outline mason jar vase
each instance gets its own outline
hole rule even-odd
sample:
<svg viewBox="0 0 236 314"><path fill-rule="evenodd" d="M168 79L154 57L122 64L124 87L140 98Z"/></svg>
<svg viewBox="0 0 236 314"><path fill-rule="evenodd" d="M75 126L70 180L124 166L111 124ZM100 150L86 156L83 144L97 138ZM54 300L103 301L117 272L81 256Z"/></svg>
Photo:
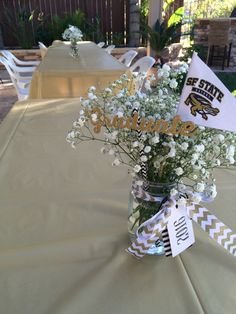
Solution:
<svg viewBox="0 0 236 314"><path fill-rule="evenodd" d="M78 58L79 56L79 49L77 43L77 41L73 40L71 40L70 47L70 55L75 58Z"/></svg>
<svg viewBox="0 0 236 314"><path fill-rule="evenodd" d="M176 187L176 183L166 183L146 182L143 189L153 197L157 197L161 200L156 202L147 201L143 199L136 197L132 189L129 194L128 209L128 231L131 242L135 240L137 236L136 232L140 225L152 217L156 214L161 210L163 204L167 201L170 196L170 190ZM160 239L148 250L147 255L164 255L165 253L163 241ZM142 230L138 231L141 232Z"/></svg>

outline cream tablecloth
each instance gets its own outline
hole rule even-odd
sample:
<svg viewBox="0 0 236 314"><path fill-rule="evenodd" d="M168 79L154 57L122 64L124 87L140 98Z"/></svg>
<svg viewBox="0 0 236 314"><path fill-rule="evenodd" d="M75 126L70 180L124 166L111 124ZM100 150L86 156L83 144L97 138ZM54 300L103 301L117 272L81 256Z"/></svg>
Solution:
<svg viewBox="0 0 236 314"><path fill-rule="evenodd" d="M99 89L103 89L115 80L125 73L129 73L128 68L122 64L115 58L107 53L104 49L99 48L95 43L89 42L80 42L79 44L80 57L76 59L70 56L70 51L69 44L67 43L56 44L48 48L46 55L36 70L33 76L30 88L30 94L29 98L33 99L58 98L67 98L84 96L90 86L95 86Z"/></svg>
<svg viewBox="0 0 236 314"><path fill-rule="evenodd" d="M236 312L236 259L226 252L195 226L197 240L195 245L177 258L154 257L147 256L141 262L124 252L129 243L126 226L128 189L130 180L125 169L112 167L110 158L99 154L99 145L94 143L82 144L75 152L64 139L79 108L78 100L48 100L17 103L0 127L0 282L0 314L141 314L145 313L172 314L195 314L204 313L219 314ZM210 206L225 223L236 230L235 193L236 173L222 169L217 174L219 193L216 201Z"/></svg>

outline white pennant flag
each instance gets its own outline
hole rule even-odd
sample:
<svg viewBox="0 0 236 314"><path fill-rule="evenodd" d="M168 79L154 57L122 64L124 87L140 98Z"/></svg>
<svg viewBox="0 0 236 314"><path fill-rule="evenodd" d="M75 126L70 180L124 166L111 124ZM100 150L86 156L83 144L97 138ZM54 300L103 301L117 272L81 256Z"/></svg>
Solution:
<svg viewBox="0 0 236 314"><path fill-rule="evenodd" d="M236 99L206 64L194 52L180 100L178 111L178 113L183 121L191 121L198 125L230 131L236 131Z"/></svg>

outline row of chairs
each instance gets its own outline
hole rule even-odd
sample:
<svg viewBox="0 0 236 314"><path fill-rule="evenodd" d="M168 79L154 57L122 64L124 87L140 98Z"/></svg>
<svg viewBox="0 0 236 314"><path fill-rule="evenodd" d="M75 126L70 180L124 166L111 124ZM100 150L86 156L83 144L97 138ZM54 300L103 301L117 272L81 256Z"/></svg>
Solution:
<svg viewBox="0 0 236 314"><path fill-rule="evenodd" d="M38 61L24 61L20 60L14 56L11 52L6 50L2 50L1 52L2 56L0 58L0 62L4 65L7 70L13 84L16 90L17 94L19 100L25 100L28 96L29 92L29 88L33 73L35 71L36 67L39 63Z"/></svg>
<svg viewBox="0 0 236 314"><path fill-rule="evenodd" d="M137 55L138 53L134 50L129 50L129 51L123 54L118 60L122 63L129 67L131 72L138 74L145 73L147 73L150 68L154 65L156 61L154 58L147 56L143 57L138 60L131 66L131 64L134 59ZM110 54L115 47L115 45L111 45L104 49ZM97 44L98 47L103 48L105 44L105 42L101 42Z"/></svg>
<svg viewBox="0 0 236 314"><path fill-rule="evenodd" d="M0 62L4 65L8 72L12 82L16 90L17 94L19 100L25 100L28 96L29 92L29 88L33 73L38 65L40 61L22 61L15 57L11 52L6 50L2 50L1 53ZM148 56L141 58L132 65L131 64L134 59L137 55L137 51L131 50L121 56L118 60L129 68L131 72L135 73L137 75L142 74L137 81L138 81L138 88L141 88L143 84L143 73L147 73L148 70L152 67L155 62L154 58ZM115 45L111 45L104 49L110 54L115 47ZM40 49L48 49L43 43L39 43ZM106 44L102 42L97 45L101 48Z"/></svg>

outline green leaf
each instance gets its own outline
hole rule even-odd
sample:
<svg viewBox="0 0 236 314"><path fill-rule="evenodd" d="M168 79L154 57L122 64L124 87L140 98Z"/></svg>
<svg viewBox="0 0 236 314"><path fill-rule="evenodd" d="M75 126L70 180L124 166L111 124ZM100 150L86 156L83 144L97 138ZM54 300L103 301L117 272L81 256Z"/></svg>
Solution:
<svg viewBox="0 0 236 314"><path fill-rule="evenodd" d="M171 16L168 21L168 27L170 27L171 26L179 23L182 22L184 11L184 7L181 7L177 9Z"/></svg>
<svg viewBox="0 0 236 314"><path fill-rule="evenodd" d="M34 10L33 10L30 15L28 19L30 21L32 21L34 16Z"/></svg>
<svg viewBox="0 0 236 314"><path fill-rule="evenodd" d="M173 0L168 0L170 1L167 0L165 1L164 2L163 7L163 11L166 12L171 4L175 1Z"/></svg>

